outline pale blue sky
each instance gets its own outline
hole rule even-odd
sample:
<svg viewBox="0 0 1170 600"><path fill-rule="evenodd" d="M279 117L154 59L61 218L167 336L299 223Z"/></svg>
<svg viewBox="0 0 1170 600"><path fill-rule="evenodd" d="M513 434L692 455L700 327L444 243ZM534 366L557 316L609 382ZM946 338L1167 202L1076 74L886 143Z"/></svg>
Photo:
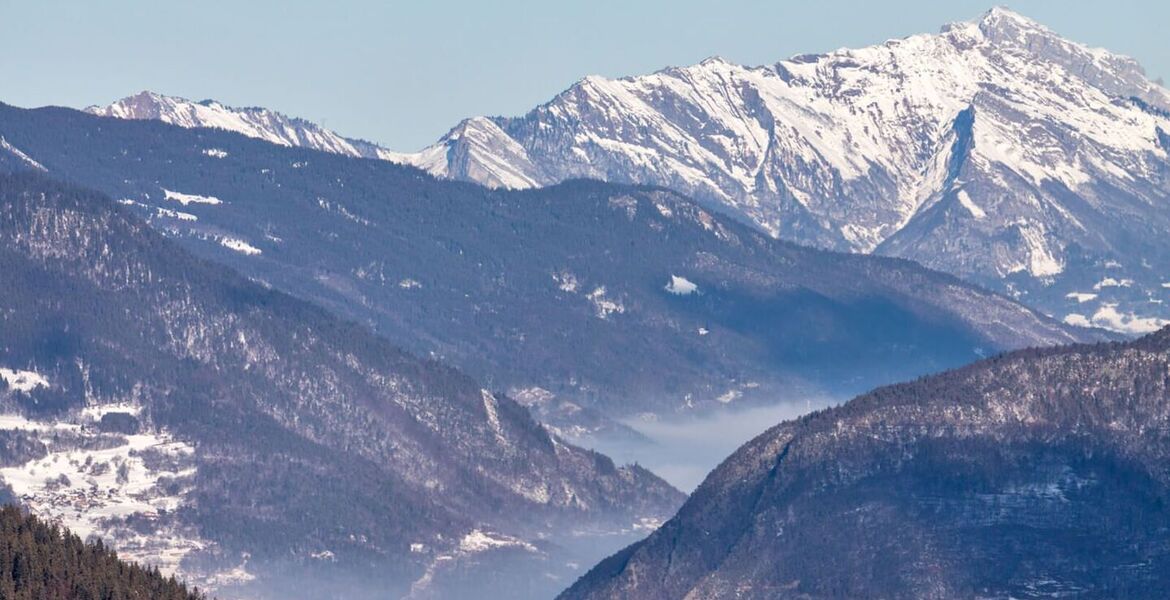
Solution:
<svg viewBox="0 0 1170 600"><path fill-rule="evenodd" d="M62 105L77 107L106 102L145 89L197 99L214 98L233 105L261 105L320 122L346 135L367 138L397 150L413 150L434 140L461 118L478 114L514 115L544 101L587 74L618 76L649 72L665 66L689 64L715 54L743 64L765 64L795 54L870 44L919 32L935 32L945 22L977 18L995 0L797 1L553 1L377 2L370 0L300 1L130 0L0 0L0 101L21 106ZM1170 2L1159 0L1112 0L1108 2L1017 0L1006 5L1075 40L1136 57L1154 77L1170 75Z"/></svg>

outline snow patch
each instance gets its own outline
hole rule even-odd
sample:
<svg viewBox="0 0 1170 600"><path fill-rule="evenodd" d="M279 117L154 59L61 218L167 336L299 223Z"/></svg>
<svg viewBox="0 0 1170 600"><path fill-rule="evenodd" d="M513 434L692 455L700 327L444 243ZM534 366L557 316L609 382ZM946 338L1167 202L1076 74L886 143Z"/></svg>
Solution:
<svg viewBox="0 0 1170 600"><path fill-rule="evenodd" d="M1125 313L1118 310L1118 305L1114 303L1105 303L1090 317L1075 313L1067 315L1064 319L1065 324L1083 327L1090 327L1094 326L1122 333L1138 335L1154 332L1169 324L1170 320L1153 317L1143 317L1131 312Z"/></svg>
<svg viewBox="0 0 1170 600"><path fill-rule="evenodd" d="M182 525L170 516L185 503L184 497L196 472L193 447L172 437L167 431L156 431L124 436L97 432L88 424L110 412L138 412L138 407L121 404L86 407L75 421L36 422L14 414L0 416L0 429L21 431L37 439L47 450L45 456L0 469L0 478L12 488L14 494L32 513L65 526L84 539L97 537L114 547L123 558L159 567L166 575L178 572L182 560L188 553L206 548L208 544L193 530ZM124 521L133 516L138 524L130 528ZM141 531L143 523L149 523L153 531Z"/></svg>
<svg viewBox="0 0 1170 600"><path fill-rule="evenodd" d="M174 210L161 207L157 207L157 212L158 216L180 220L193 222L198 220L198 216L188 213Z"/></svg>
<svg viewBox="0 0 1170 600"><path fill-rule="evenodd" d="M221 200L213 196L206 196L194 194L188 194L170 190L163 188L166 200L176 201L185 206L192 204L196 204L217 205L222 204Z"/></svg>
<svg viewBox="0 0 1170 600"><path fill-rule="evenodd" d="M501 445L507 445L502 426L498 413L498 402L494 395L486 390L481 390L481 396L486 415L486 420L493 431L497 441Z"/></svg>
<svg viewBox="0 0 1170 600"><path fill-rule="evenodd" d="M255 247L244 241L239 239L225 236L219 239L219 244L229 249L249 256L258 255L262 253L260 249Z"/></svg>
<svg viewBox="0 0 1170 600"><path fill-rule="evenodd" d="M1043 277L1055 275L1061 273L1064 268L1063 264L1058 260L1048 246L1046 238L1046 232L1044 227L1041 223L1023 222L1017 225L1028 255L1027 271L1035 277Z"/></svg>
<svg viewBox="0 0 1170 600"><path fill-rule="evenodd" d="M625 211L628 219L632 221L635 217L637 213L637 200L631 196L627 195L621 195L623 196L612 197L607 201L611 208L623 208Z"/></svg>
<svg viewBox="0 0 1170 600"><path fill-rule="evenodd" d="M81 410L81 415L83 419L98 421L107 414L112 413L125 413L137 416L141 414L142 410L141 406L135 405L128 403L123 402L119 403L115 403L87 406Z"/></svg>
<svg viewBox="0 0 1170 600"><path fill-rule="evenodd" d="M691 281L683 277L677 276L672 274L670 282L663 288L668 292L677 295L690 295L698 292L698 286Z"/></svg>
<svg viewBox="0 0 1170 600"><path fill-rule="evenodd" d="M606 296L606 288L600 285L586 296L592 303L595 309L597 318L606 319L612 314L621 314L625 312L625 308L621 303L611 299Z"/></svg>
<svg viewBox="0 0 1170 600"><path fill-rule="evenodd" d="M516 538L499 534L490 534L480 529L474 529L463 537L460 542L459 550L468 553L477 553L499 548L518 548L535 553L536 549L533 545Z"/></svg>
<svg viewBox="0 0 1170 600"><path fill-rule="evenodd" d="M2 136L0 136L0 148L9 152L28 165L38 170L46 172L49 170L32 158L11 144Z"/></svg>
<svg viewBox="0 0 1170 600"><path fill-rule="evenodd" d="M324 198L318 197L317 201L319 207L327 211L335 213L352 222L366 226L370 226L371 222L367 219L351 212L343 205L337 202L332 202Z"/></svg>
<svg viewBox="0 0 1170 600"><path fill-rule="evenodd" d="M716 398L717 402L724 404L728 404L734 401L742 396L742 391L735 389L731 389Z"/></svg>
<svg viewBox="0 0 1170 600"><path fill-rule="evenodd" d="M1119 280L1111 277L1106 277L1096 284L1094 286L1094 290L1100 290L1104 288L1117 287L1131 287L1134 281L1130 279L1123 279Z"/></svg>
<svg viewBox="0 0 1170 600"><path fill-rule="evenodd" d="M228 157L229 153L221 149L215 148L210 148L202 150L202 154L210 157L222 159Z"/></svg>
<svg viewBox="0 0 1170 600"><path fill-rule="evenodd" d="M957 197L960 204L976 219L984 219L986 215L985 211L974 202L966 191L961 189L957 193Z"/></svg>
<svg viewBox="0 0 1170 600"><path fill-rule="evenodd" d="M654 517L640 517L633 525L633 529L636 531L642 531L651 532L658 529L664 523L661 519Z"/></svg>
<svg viewBox="0 0 1170 600"><path fill-rule="evenodd" d="M566 270L559 272L552 275L553 280L558 284L558 289L565 292L572 293L577 292L580 286L578 279L574 274Z"/></svg>
<svg viewBox="0 0 1170 600"><path fill-rule="evenodd" d="M4 380L8 387L26 393L31 391L39 387L49 387L49 382L42 376L36 372L24 370L17 370L5 368L0 368L0 379Z"/></svg>

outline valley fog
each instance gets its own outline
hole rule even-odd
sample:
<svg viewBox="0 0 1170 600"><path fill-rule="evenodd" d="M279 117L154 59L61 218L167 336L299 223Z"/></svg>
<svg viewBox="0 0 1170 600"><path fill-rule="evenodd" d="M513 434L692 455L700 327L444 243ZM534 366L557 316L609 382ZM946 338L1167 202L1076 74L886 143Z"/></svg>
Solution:
<svg viewBox="0 0 1170 600"><path fill-rule="evenodd" d="M744 443L777 424L825 407L839 404L847 399L827 396L812 396L804 398L788 400L769 405L711 411L703 414L652 419L632 418L622 422L646 438L641 440L611 435L578 438L574 442L612 457L617 464L637 463L649 469L688 495L699 485L710 471Z"/></svg>

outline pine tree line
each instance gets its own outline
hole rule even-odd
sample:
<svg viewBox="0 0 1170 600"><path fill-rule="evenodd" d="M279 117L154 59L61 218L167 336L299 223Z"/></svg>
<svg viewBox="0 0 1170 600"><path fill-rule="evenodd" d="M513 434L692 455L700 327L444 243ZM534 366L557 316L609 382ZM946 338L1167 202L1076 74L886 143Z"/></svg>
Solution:
<svg viewBox="0 0 1170 600"><path fill-rule="evenodd" d="M197 589L192 591L173 577L165 577L155 567L145 567L120 560L114 551L106 547L99 541L87 543L66 529L23 513L18 507L8 505L0 508L0 600L207 600Z"/></svg>

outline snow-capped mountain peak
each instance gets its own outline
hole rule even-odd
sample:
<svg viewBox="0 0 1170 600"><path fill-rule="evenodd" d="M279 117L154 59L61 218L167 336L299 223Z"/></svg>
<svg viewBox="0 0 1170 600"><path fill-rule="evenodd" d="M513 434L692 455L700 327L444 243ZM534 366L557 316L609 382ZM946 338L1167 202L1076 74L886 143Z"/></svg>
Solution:
<svg viewBox="0 0 1170 600"><path fill-rule="evenodd" d="M232 107L214 100L194 101L179 97L164 95L150 91L144 91L104 106L89 106L85 111L95 115L128 119L157 120L187 128L213 128L231 131L280 145L305 147L328 152L358 157L383 158L390 152L369 142L347 138L311 122L261 107Z"/></svg>
<svg viewBox="0 0 1170 600"><path fill-rule="evenodd" d="M1166 313L1156 301L1170 248L1137 231L1170 232L1170 156L1170 94L1148 79L1134 59L1066 40L1045 26L998 6L975 20L947 25L936 34L920 34L869 47L798 56L754 68L711 57L695 65L619 79L589 76L520 118L478 118L476 138L449 136L419 154L399 159L426 168L436 175L507 187L541 186L579 176L675 188L746 219L775 236L833 249L901 255L1033 301L1057 317L1072 309L1066 295L1102 279L1107 265L1121 264L1133 280L1145 280L1122 296L1100 298L1098 312L1119 302L1128 317Z"/></svg>
<svg viewBox="0 0 1170 600"><path fill-rule="evenodd" d="M693 65L617 79L589 75L521 117L473 117L458 124L434 144L416 153L398 153L338 136L311 124L259 109L240 109L144 94L90 112L130 118L157 118L181 125L221 127L271 141L415 165L438 177L467 180L493 187L530 188L581 177L670 187L753 223L773 236L831 249L898 255L982 283L1026 301L1055 316L1120 329L1146 330L1170 319L1163 274L1170 271L1170 97L1132 58L1076 43L1017 13L997 7L970 21L945 25L938 33L915 35L868 47L793 57L764 66L741 66L716 56ZM1086 303L1074 301L1105 278L1134 281L1132 286L1113 286Z"/></svg>

